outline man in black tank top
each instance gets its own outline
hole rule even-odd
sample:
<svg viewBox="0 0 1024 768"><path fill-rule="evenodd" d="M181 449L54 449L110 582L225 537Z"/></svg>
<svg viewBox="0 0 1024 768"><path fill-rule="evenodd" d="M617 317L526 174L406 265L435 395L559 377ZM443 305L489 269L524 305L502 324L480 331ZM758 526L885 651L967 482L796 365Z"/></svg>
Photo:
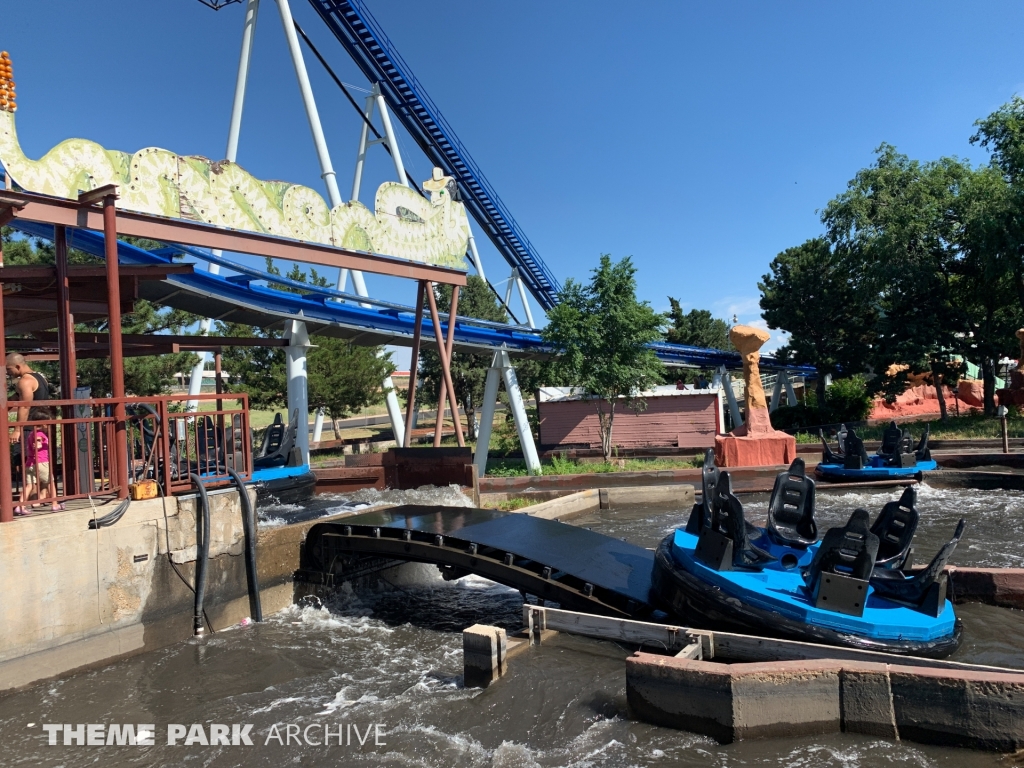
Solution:
<svg viewBox="0 0 1024 768"><path fill-rule="evenodd" d="M16 423L24 423L29 421L29 413L34 403L50 399L49 386L44 376L32 370L22 355L15 353L11 353L6 356L6 365L7 373L14 383L18 405ZM13 432L10 436L10 442L14 443L19 441L21 437L21 428L15 423Z"/></svg>

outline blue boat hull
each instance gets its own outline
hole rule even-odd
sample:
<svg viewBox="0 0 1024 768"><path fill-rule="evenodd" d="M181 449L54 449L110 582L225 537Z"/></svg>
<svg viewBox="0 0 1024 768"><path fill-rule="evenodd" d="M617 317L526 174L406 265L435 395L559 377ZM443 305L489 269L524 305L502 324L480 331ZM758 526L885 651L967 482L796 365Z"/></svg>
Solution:
<svg viewBox="0 0 1024 768"><path fill-rule="evenodd" d="M824 479L849 481L864 480L884 480L898 478L913 477L920 473L938 470L937 462L933 460L919 462L911 467L868 466L861 469L847 469L841 464L818 464L815 470L816 474Z"/></svg>
<svg viewBox="0 0 1024 768"><path fill-rule="evenodd" d="M798 555L799 565L788 570L776 563L761 571L714 571L692 557L697 537L680 530L663 540L656 553L652 582L653 590L662 606L693 626L739 631L788 639L891 653L939 658L948 656L960 646L962 626L948 600L938 618L873 596L870 589L863 617L854 617L816 608L798 585L802 583L799 569L813 558L814 547L804 551L772 546L772 554L779 556L784 552ZM767 543L763 538L757 546Z"/></svg>

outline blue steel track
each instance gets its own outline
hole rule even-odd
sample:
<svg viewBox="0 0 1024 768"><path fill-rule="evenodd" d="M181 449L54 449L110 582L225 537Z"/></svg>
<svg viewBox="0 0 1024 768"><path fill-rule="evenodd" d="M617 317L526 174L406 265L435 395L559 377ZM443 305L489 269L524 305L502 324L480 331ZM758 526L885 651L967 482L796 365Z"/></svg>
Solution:
<svg viewBox="0 0 1024 768"><path fill-rule="evenodd" d="M412 308L292 281L194 247L174 246L150 252L119 240L118 249L120 263L134 265L164 265L181 263L177 256L185 256L219 266L233 273L215 274L202 270L189 274L172 274L162 281L145 282L141 285L142 298L167 306L226 321L266 327L282 327L287 320L302 319L311 333L346 338L365 345L390 344L410 347L416 322ZM552 353L538 329L457 317L454 338L456 348L471 351L506 349L513 357L546 359ZM737 353L657 342L651 345L663 362L670 365L737 368L742 365ZM104 255L103 234L81 229L68 229L69 246L102 259ZM29 236L53 239L53 227L16 218L10 225ZM423 319L422 334L431 339L434 331L429 319ZM813 375L814 368L785 366L786 370ZM771 357L761 358L765 369L781 368ZM275 289L271 284L291 287L303 293ZM447 332L448 316L442 316L442 325Z"/></svg>

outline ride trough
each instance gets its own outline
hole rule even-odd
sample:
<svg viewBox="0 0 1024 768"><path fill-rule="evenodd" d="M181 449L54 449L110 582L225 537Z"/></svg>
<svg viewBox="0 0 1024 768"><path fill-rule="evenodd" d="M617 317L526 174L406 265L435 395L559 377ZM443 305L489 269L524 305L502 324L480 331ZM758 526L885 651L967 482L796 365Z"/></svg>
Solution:
<svg viewBox="0 0 1024 768"><path fill-rule="evenodd" d="M915 487L908 487L899 500L886 503L872 524L867 510L855 509L846 525L830 529L820 538L815 520L815 485L799 458L776 478L764 529L745 521L743 506L733 492L729 473L718 469L709 450L702 473L703 498L694 507L686 527L668 535L657 549L652 586L663 604L693 624L811 642L917 656L946 657L960 646L962 627L947 596L947 577L943 571L964 530L962 519L953 537L923 570L911 570L913 541L919 520Z"/></svg>

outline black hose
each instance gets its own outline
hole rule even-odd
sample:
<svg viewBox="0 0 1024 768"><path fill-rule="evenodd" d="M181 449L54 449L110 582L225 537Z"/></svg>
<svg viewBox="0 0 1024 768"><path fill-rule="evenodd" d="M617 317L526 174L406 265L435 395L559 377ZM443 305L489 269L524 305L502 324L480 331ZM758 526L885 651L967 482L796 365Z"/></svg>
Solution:
<svg viewBox="0 0 1024 768"><path fill-rule="evenodd" d="M121 519L130 505L130 499L125 499L111 512L102 517L90 519L88 523L88 528L92 530L113 525Z"/></svg>
<svg viewBox="0 0 1024 768"><path fill-rule="evenodd" d="M257 570L256 547L255 514L243 480L233 468L227 468L227 472L238 487L241 503L243 528L245 539L245 562L251 619L258 623L263 621Z"/></svg>
<svg viewBox="0 0 1024 768"><path fill-rule="evenodd" d="M203 606L206 588L208 559L210 542L210 512L208 496L200 478L197 474L191 472L189 476L198 492L196 516L196 536L197 548L195 574L194 632L197 637L204 633Z"/></svg>

